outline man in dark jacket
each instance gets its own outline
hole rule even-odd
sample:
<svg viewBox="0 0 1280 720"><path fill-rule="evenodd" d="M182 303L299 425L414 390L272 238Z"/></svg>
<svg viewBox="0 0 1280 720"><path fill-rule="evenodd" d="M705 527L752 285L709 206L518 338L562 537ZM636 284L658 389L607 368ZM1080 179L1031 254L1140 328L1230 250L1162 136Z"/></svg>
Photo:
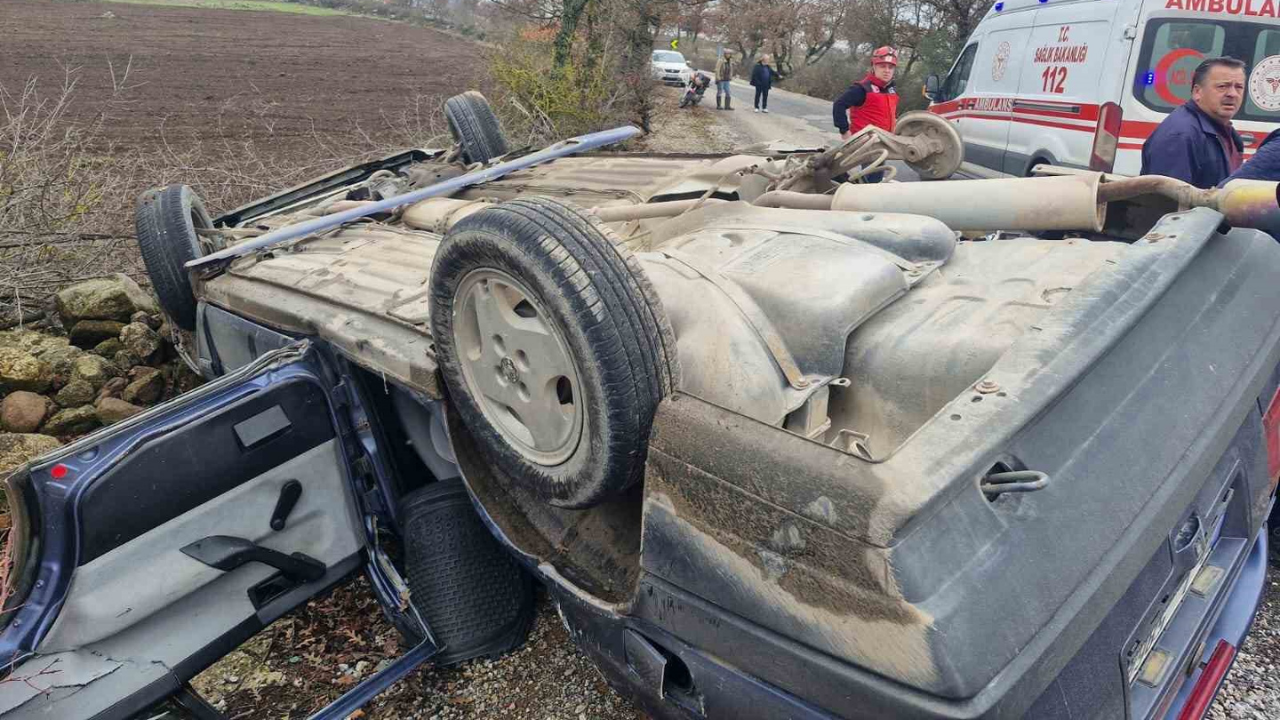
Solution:
<svg viewBox="0 0 1280 720"><path fill-rule="evenodd" d="M1205 60L1195 70L1192 83L1192 99L1169 114L1143 145L1141 174L1157 174L1177 178L1200 188L1213 188L1239 168L1243 159L1243 141L1230 123L1243 103L1245 84L1244 63L1233 58L1220 57Z"/></svg>
<svg viewBox="0 0 1280 720"><path fill-rule="evenodd" d="M751 79L751 85L755 87L754 111L768 113L767 105L769 91L778 74L771 66L771 56L765 55L759 59L752 72Z"/></svg>

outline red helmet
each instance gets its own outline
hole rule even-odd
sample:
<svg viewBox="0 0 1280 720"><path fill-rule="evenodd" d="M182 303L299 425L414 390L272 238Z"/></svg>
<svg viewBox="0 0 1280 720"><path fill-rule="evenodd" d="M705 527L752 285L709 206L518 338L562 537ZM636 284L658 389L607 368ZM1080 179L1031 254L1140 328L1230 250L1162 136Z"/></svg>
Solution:
<svg viewBox="0 0 1280 720"><path fill-rule="evenodd" d="M896 67L898 63L897 54L896 50L890 46L882 46L873 51L871 58L871 64L889 64Z"/></svg>

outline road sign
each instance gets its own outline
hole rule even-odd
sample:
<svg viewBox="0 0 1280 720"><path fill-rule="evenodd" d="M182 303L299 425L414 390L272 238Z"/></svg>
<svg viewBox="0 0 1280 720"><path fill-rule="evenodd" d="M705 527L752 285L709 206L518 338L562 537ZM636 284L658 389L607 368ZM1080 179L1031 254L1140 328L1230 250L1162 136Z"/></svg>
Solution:
<svg viewBox="0 0 1280 720"><path fill-rule="evenodd" d="M671 39L670 46L672 50L677 50L678 48L678 38L674 39Z"/></svg>

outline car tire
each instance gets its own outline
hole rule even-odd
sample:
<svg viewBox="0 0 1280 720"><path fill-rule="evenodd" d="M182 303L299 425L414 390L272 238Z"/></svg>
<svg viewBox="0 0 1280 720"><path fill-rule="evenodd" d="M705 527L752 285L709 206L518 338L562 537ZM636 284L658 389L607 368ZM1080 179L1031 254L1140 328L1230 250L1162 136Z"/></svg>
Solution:
<svg viewBox="0 0 1280 720"><path fill-rule="evenodd" d="M201 200L189 186L176 184L146 191L140 196L135 213L136 234L144 263L163 312L180 328L190 331L195 330L197 303L184 264L203 255L197 230L213 228L212 222Z"/></svg>
<svg viewBox="0 0 1280 720"><path fill-rule="evenodd" d="M459 143L463 159L467 163L485 163L510 151L495 113L486 98L479 92L469 91L449 98L445 104L445 115L449 129L455 141Z"/></svg>
<svg viewBox="0 0 1280 720"><path fill-rule="evenodd" d="M652 419L659 402L677 385L679 374L674 333L650 280L619 237L595 218L571 206L543 197L501 203L467 217L452 228L438 249L432 267L431 320L437 358L449 397L488 460L513 480L554 506L588 508L636 484L642 477Z"/></svg>

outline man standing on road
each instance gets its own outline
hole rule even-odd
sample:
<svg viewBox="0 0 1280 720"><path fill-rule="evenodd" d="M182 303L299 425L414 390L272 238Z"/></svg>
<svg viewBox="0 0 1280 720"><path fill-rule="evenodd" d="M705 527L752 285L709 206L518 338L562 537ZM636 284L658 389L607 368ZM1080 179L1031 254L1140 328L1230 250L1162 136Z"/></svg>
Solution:
<svg viewBox="0 0 1280 720"><path fill-rule="evenodd" d="M1141 174L1158 174L1176 178L1200 188L1213 188L1241 167L1243 155L1243 141L1230 122L1240 109L1243 101L1246 80L1243 61L1228 57L1205 59L1193 73L1191 100L1169 114L1143 145Z"/></svg>
<svg viewBox="0 0 1280 720"><path fill-rule="evenodd" d="M754 112L769 112L767 107L769 90L777 75L776 71L771 67L771 57L763 54L753 69L751 76L751 85L755 86Z"/></svg>
<svg viewBox="0 0 1280 720"><path fill-rule="evenodd" d="M732 110L730 95L730 87L733 75L734 64L733 59L733 50L726 48L716 64L715 69L717 88L716 100L718 109Z"/></svg>
<svg viewBox="0 0 1280 720"><path fill-rule="evenodd" d="M889 46L884 46L873 51L871 59L871 71L860 81L849 88L833 102L833 122L843 140L869 125L874 125L890 132L894 129L899 98L893 80L898 62L895 50Z"/></svg>

